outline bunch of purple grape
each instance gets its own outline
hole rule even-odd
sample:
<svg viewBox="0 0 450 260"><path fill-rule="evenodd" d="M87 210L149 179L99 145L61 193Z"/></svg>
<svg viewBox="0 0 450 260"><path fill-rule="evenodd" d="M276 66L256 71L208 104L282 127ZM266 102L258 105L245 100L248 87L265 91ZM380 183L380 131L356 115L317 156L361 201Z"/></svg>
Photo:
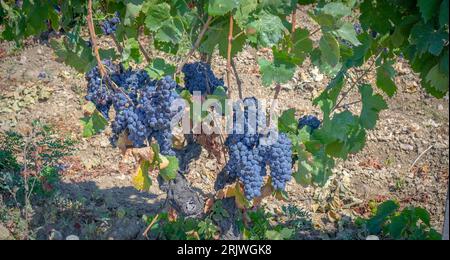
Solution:
<svg viewBox="0 0 450 260"><path fill-rule="evenodd" d="M221 86L225 89L223 79L218 79L214 74L209 64L201 62L196 62L194 63L189 63L184 65L182 69L184 76L185 86L188 91L192 94L196 91L201 92L201 95L209 95L214 93L217 87Z"/></svg>
<svg viewBox="0 0 450 260"><path fill-rule="evenodd" d="M117 26L120 22L119 14L117 13L116 12L115 16L102 22L100 26L102 30L105 35L110 35L115 33L117 29Z"/></svg>
<svg viewBox="0 0 450 260"><path fill-rule="evenodd" d="M273 132L269 134L262 133L266 126L265 116L256 98L248 98L244 100L242 107L240 104L234 106L233 111L233 131L228 137L225 143L229 151L229 160L225 168L231 178L238 178L243 183L246 197L250 200L261 195L261 189L264 182L264 178L267 174L266 167L269 165L272 179L272 186L277 190L284 190L287 182L290 181L292 173L292 144L288 136L283 133Z"/></svg>
<svg viewBox="0 0 450 260"><path fill-rule="evenodd" d="M309 127L311 132L319 128L321 124L321 121L315 116L311 115L307 115L302 117L301 117L298 122L298 128L301 129L305 127Z"/></svg>
<svg viewBox="0 0 450 260"><path fill-rule="evenodd" d="M88 82L88 94L85 98L94 103L99 111L108 119L109 111L112 106L114 108L116 116L112 123L112 131L111 144L116 145L121 134L127 134L128 139L132 142L134 147L144 147L147 140L150 144L154 138L159 144L161 149L161 153L165 155L174 155L172 148L172 120L174 116L184 108L180 107L172 110L173 102L180 96L175 92L176 82L170 77L166 77L158 81L152 80L144 70L125 70L121 65L115 65L109 61L103 61L111 80L119 87L120 91L114 90L108 86L108 82L101 78L98 68L97 66L87 73L86 78Z"/></svg>

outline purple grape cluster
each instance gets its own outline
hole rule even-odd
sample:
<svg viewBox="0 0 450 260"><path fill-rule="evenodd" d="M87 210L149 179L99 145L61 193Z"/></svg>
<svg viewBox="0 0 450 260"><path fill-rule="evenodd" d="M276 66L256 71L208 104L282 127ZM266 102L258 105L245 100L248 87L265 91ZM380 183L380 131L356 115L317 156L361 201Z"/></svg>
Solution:
<svg viewBox="0 0 450 260"><path fill-rule="evenodd" d="M265 118L256 98L246 98L241 106L236 104L233 109L233 131L228 137L225 143L229 151L229 161L225 168L231 178L238 178L244 185L246 198L250 200L261 195L261 191L267 171L265 167L270 166L273 187L278 190L284 190L287 182L290 181L292 173L292 145L287 135L278 132L271 142L262 142L262 138L267 138L268 134L263 134L266 124ZM256 118L256 124L252 122L251 118ZM239 109L243 109L240 113L236 113Z"/></svg>
<svg viewBox="0 0 450 260"><path fill-rule="evenodd" d="M112 129L111 144L116 145L120 135L126 133L134 147L143 147L147 139L150 143L154 138L159 144L161 149L161 153L165 155L174 155L172 148L172 133L171 122L176 113L184 109L183 106L174 111L171 107L173 103L179 96L175 91L176 83L172 78L166 77L158 81L152 80L144 70L124 70L122 66L117 66L108 61L104 61L105 66L108 70L111 79L120 89L120 91L114 91L108 87L105 81L100 78L98 68L96 67L86 74L86 78L88 82L88 94L85 99L93 102L106 118L112 105L115 111L116 116L112 123Z"/></svg>
<svg viewBox="0 0 450 260"><path fill-rule="evenodd" d="M188 63L183 66L182 71L184 74L184 80L186 88L192 95L194 91L199 91L202 95L206 95L213 94L217 87L221 86L225 88L223 79L218 79L214 74L209 64L201 62L196 62L194 63Z"/></svg>
<svg viewBox="0 0 450 260"><path fill-rule="evenodd" d="M109 35L114 34L117 29L117 25L120 23L120 19L118 13L116 13L114 17L111 18L104 21L100 24L101 29L105 35Z"/></svg>
<svg viewBox="0 0 450 260"><path fill-rule="evenodd" d="M271 169L272 185L276 190L285 190L286 183L291 180L292 172L292 144L290 139L286 134L280 133L278 136L277 141L265 149L265 159L268 163Z"/></svg>
<svg viewBox="0 0 450 260"><path fill-rule="evenodd" d="M161 153L165 155L174 155L172 148L172 144L171 121L177 113L184 109L182 106L175 109L172 108L173 103L179 96L175 90L177 86L176 82L171 77L166 77L158 81L155 86L150 86L143 91L142 96L140 100L140 104L143 109L145 115L144 119L145 123L151 130L150 136L156 139L160 146Z"/></svg>
<svg viewBox="0 0 450 260"><path fill-rule="evenodd" d="M87 73L85 77L88 83L87 86L88 92L85 98L95 104L98 111L102 113L102 114L107 120L109 117L109 111L112 104L112 95L111 90L107 87L107 83L101 76L98 67L96 66ZM118 71L118 66L114 65L110 60L104 60L103 64L109 72L114 73Z"/></svg>
<svg viewBox="0 0 450 260"><path fill-rule="evenodd" d="M311 131L313 131L319 128L321 124L321 121L315 116L311 115L307 115L300 118L298 124L298 128L301 129L306 126L310 127Z"/></svg>

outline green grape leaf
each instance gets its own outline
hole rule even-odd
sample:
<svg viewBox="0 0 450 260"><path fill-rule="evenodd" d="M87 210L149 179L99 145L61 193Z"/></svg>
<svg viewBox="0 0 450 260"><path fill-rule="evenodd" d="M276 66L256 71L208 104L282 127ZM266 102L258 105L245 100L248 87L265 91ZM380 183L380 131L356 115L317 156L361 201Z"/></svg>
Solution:
<svg viewBox="0 0 450 260"><path fill-rule="evenodd" d="M390 97L394 96L397 91L397 88L394 81L395 73L395 71L390 62L385 62L384 64L377 69L376 86L382 90Z"/></svg>
<svg viewBox="0 0 450 260"><path fill-rule="evenodd" d="M341 158L345 160L350 152L359 150L359 149L364 141L365 136L365 132L362 131L361 126L359 122L359 118L355 116L349 111L344 111L334 115L331 120L323 120L322 127L314 131L312 136L318 141L325 146L325 150L328 155Z"/></svg>
<svg viewBox="0 0 450 260"><path fill-rule="evenodd" d="M337 23L336 19L332 16L328 14L320 13L317 14L309 13L309 15L315 22L319 24L321 28L324 33L332 31L336 29L336 27L335 29Z"/></svg>
<svg viewBox="0 0 450 260"><path fill-rule="evenodd" d="M337 104L337 99L342 90L344 86L345 80L344 76L347 70L348 69L342 69L329 83L327 87L318 97L313 100L313 105L318 105L319 101L330 100L333 106Z"/></svg>
<svg viewBox="0 0 450 260"><path fill-rule="evenodd" d="M412 208L412 214L422 221L425 225L430 226L431 226L431 220L430 215L427 210L423 209L424 208L414 207L416 208Z"/></svg>
<svg viewBox="0 0 450 260"><path fill-rule="evenodd" d="M438 11L440 6L441 0L418 0L417 3L418 8L419 6L420 11L425 22L428 22Z"/></svg>
<svg viewBox="0 0 450 260"><path fill-rule="evenodd" d="M343 3L338 2L332 3L334 2L326 4L324 7L318 9L318 11L332 16L339 19L340 18L351 15L351 8Z"/></svg>
<svg viewBox="0 0 450 260"><path fill-rule="evenodd" d="M335 166L335 162L333 158L329 157L322 149L320 151L312 155L305 151L299 155L298 166L298 171L293 174L293 176L297 183L305 186L313 184L321 186L325 185L329 178L333 174L332 170Z"/></svg>
<svg viewBox="0 0 450 260"><path fill-rule="evenodd" d="M388 230L389 235L394 239L398 240L399 239L402 237L402 234L407 227L408 225L408 221L405 216L401 214L401 215L391 217L390 220L390 222L387 228Z"/></svg>
<svg viewBox="0 0 450 260"><path fill-rule="evenodd" d="M286 16L292 13L293 10L296 5L296 0L259 0L259 9L261 9L273 14L281 17Z"/></svg>
<svg viewBox="0 0 450 260"><path fill-rule="evenodd" d="M105 129L108 124L108 122L97 110L90 116L88 116L80 119L81 123L83 127L83 131L82 135L84 138L88 138L93 136L101 132Z"/></svg>
<svg viewBox="0 0 450 260"><path fill-rule="evenodd" d="M319 68L320 72L325 74L330 77L334 77L343 67L343 64L340 62L335 66L334 67L325 62L323 62L322 54L319 48L317 48L312 51L310 56L312 64L317 67Z"/></svg>
<svg viewBox="0 0 450 260"><path fill-rule="evenodd" d="M212 16L222 16L228 13L233 10L239 6L240 2L239 0L229 0L225 1L221 0L209 0L208 7L208 14Z"/></svg>
<svg viewBox="0 0 450 260"><path fill-rule="evenodd" d="M136 63L140 63L142 62L142 58L138 41L134 38L130 38L125 41L123 50L122 55L122 61L125 65L127 68L130 61L134 61Z"/></svg>
<svg viewBox="0 0 450 260"><path fill-rule="evenodd" d="M178 44L174 44L169 42L165 42L159 41L155 39L154 44L155 49L162 51L166 53L176 55L179 49L179 45Z"/></svg>
<svg viewBox="0 0 450 260"><path fill-rule="evenodd" d="M439 68L439 64L437 64L429 71L426 77L426 81L430 83L434 88L441 92L445 93L449 91L449 79L448 74L442 73Z"/></svg>
<svg viewBox="0 0 450 260"><path fill-rule="evenodd" d="M389 33L392 29L394 24L398 24L400 19L404 16L400 12L398 7L394 1L388 0L378 0L376 1L363 1L360 6L360 13L361 11L360 20L361 24L364 29L370 29L375 31L383 35Z"/></svg>
<svg viewBox="0 0 450 260"><path fill-rule="evenodd" d="M53 7L52 1L24 1L21 11L26 14L27 22L26 31L25 35L36 35L47 30L48 29L47 24L45 20L52 18L51 20L58 20L56 12ZM58 23L54 24L55 27Z"/></svg>
<svg viewBox="0 0 450 260"><path fill-rule="evenodd" d="M123 0L124 3L126 8L126 11L123 23L124 23L125 26L128 26L132 24L138 16L142 8L144 0Z"/></svg>
<svg viewBox="0 0 450 260"><path fill-rule="evenodd" d="M379 234L382 230L383 226L386 221L387 218L395 213L399 208L398 204L394 201L388 200L378 206L376 213L376 215L371 218L366 222L366 226L368 230L371 234Z"/></svg>
<svg viewBox="0 0 450 260"><path fill-rule="evenodd" d="M256 34L250 35L248 37L250 41L260 47L271 47L278 43L283 37L283 35L286 30L283 24L281 19L277 16L270 14L266 12L262 12L256 16L257 19L252 22L247 27L256 30Z"/></svg>
<svg viewBox="0 0 450 260"><path fill-rule="evenodd" d="M372 46L373 44L373 38L366 33L359 35L358 38L361 43L362 44L353 48L353 55L350 62L349 66L362 66L373 54Z"/></svg>
<svg viewBox="0 0 450 260"><path fill-rule="evenodd" d="M421 83L422 87L426 90L427 93L435 97L436 98L441 99L444 97L445 97L447 92L442 92L437 89L431 84L424 79L422 79Z"/></svg>
<svg viewBox="0 0 450 260"><path fill-rule="evenodd" d="M443 49L445 44L448 39L448 33L444 30L434 31L432 24L417 23L411 30L411 43L417 45L417 49L420 55L424 54L424 53L428 52L436 56L439 56Z"/></svg>
<svg viewBox="0 0 450 260"><path fill-rule="evenodd" d="M362 102L362 109L360 117L361 122L364 128L369 129L374 129L379 116L380 111L388 108L388 106L381 95L377 94L373 95L373 90L371 86L367 84L360 86L359 90L361 94Z"/></svg>
<svg viewBox="0 0 450 260"><path fill-rule="evenodd" d="M161 26L155 35L155 39L158 41L162 42L166 42L174 44L179 44L182 40L184 30L183 23L179 18L175 17L172 19L167 20L161 24Z"/></svg>
<svg viewBox="0 0 450 260"><path fill-rule="evenodd" d="M267 230L265 233L265 237L269 240L286 240L290 239L293 235L294 233L294 229L284 228L279 231L273 230Z"/></svg>
<svg viewBox="0 0 450 260"><path fill-rule="evenodd" d="M271 86L272 82L281 83L285 83L289 81L293 76L295 72L295 65L291 64L275 64L261 57L258 61L259 66L262 77L262 82L264 86Z"/></svg>
<svg viewBox="0 0 450 260"><path fill-rule="evenodd" d="M352 24L348 23L344 23L339 29L335 31L335 35L345 40L349 41L352 45L357 46L361 45L361 42L358 40L356 32Z"/></svg>
<svg viewBox="0 0 450 260"><path fill-rule="evenodd" d="M96 60L92 54L92 50L87 47L87 42L79 38L75 41L75 46L70 46L69 42L65 42L58 40L53 39L50 41L50 45L55 52L59 60L72 67L82 74L88 71L93 67L97 65ZM100 56L104 59L115 59L116 55L116 51L112 48L107 50L99 49Z"/></svg>
<svg viewBox="0 0 450 260"><path fill-rule="evenodd" d="M176 156L168 156L166 157L169 161L169 165L165 168L161 170L160 171L160 176L163 177L164 180L168 181L173 180L176 178L178 170L179 170L179 162Z"/></svg>
<svg viewBox="0 0 450 260"><path fill-rule="evenodd" d="M229 19L223 20L218 22L211 25L214 31L213 33L208 33L205 35L205 39L200 47L201 51L206 53L211 54L215 51L217 45L219 49L219 55L225 58L227 57L228 45L229 23ZM246 40L246 38L242 36L237 38L233 41L231 53L232 57L242 50ZM233 31L235 35L241 32L241 29L235 23Z"/></svg>
<svg viewBox="0 0 450 260"><path fill-rule="evenodd" d="M284 133L296 133L297 131L298 124L295 115L295 109L291 109L284 111L278 120L278 130Z"/></svg>
<svg viewBox="0 0 450 260"><path fill-rule="evenodd" d="M258 0L240 0L240 4L236 11L234 15L234 20L235 18L236 22L241 28L245 28L251 18L251 13L257 9L258 5Z"/></svg>
<svg viewBox="0 0 450 260"><path fill-rule="evenodd" d="M170 10L170 5L166 3L159 3L161 4L154 5L150 5L147 11L145 20L145 24L146 28L153 32L155 32L159 29L160 29L163 23L171 19Z"/></svg>
<svg viewBox="0 0 450 260"><path fill-rule="evenodd" d="M337 65L339 63L340 57L340 51L339 44L335 37L329 33L325 33L322 37L319 43L319 49L320 47L322 61L328 64L333 67Z"/></svg>
<svg viewBox="0 0 450 260"><path fill-rule="evenodd" d="M299 28L292 34L291 35L292 46L291 47L291 53L302 63L309 54L313 49L313 43L311 39L309 37L309 31L305 29L301 29Z"/></svg>
<svg viewBox="0 0 450 260"><path fill-rule="evenodd" d="M149 66L145 69L148 73L151 78L154 79L160 79L165 76L170 76L176 73L176 68L174 65L166 63L165 59L159 58L155 58Z"/></svg>
<svg viewBox="0 0 450 260"><path fill-rule="evenodd" d="M440 26L443 27L446 25L448 26L449 22L449 0L443 0L441 5L440 7L440 11L439 18Z"/></svg>

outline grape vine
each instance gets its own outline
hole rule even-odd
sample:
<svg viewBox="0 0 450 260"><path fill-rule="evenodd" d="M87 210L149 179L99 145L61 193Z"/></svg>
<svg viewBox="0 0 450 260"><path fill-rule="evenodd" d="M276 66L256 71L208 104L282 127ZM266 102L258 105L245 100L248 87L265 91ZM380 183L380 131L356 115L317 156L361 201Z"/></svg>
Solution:
<svg viewBox="0 0 450 260"><path fill-rule="evenodd" d="M271 51L270 55L257 55L261 84L267 87L275 86L275 100L282 89L281 85L289 82L307 59L330 79L329 84L312 103L323 112L319 117L308 115L297 118L293 110L283 111L276 127L267 128L267 120L256 98L246 98L234 105L233 131L227 136L218 133L229 152L225 168L230 177L242 182L248 201L263 195L261 190L268 178L274 190L284 191L291 178L302 185L323 185L327 182L338 159L345 159L363 149L368 131L375 129L380 112L389 108L385 99L395 95L398 90L395 84L396 71L393 65L398 59L406 60L420 77L422 87L428 94L440 99L449 94L449 46L448 0L393 0L330 1L326 0L232 1L204 0L195 1L175 0L171 1L155 0L128 1L124 0L20 1L0 0L0 39L22 45L25 39L51 30L61 32L63 37L49 40L60 60L86 74L87 88L86 100L93 103L103 118L91 117L97 124L85 124L92 127L113 115L111 143L118 146L124 137L135 148L146 148L158 143L161 154L174 157L172 125L174 116L190 107L181 106L173 108L174 101L182 96L192 104L191 94L198 90L206 100L212 96L223 103L226 98L233 97L234 77L242 100L243 87L233 60L246 46L265 51ZM215 65L210 63L214 54L226 61L226 84L212 73ZM315 22L317 28L310 32L298 18L299 6L308 6L308 18ZM97 32L102 40L115 42L113 49L98 45ZM351 92L358 92L360 97L358 102L348 100ZM107 126L89 129L88 133L97 134ZM177 167L168 167L176 174L167 179L173 179L178 171ZM350 106L359 106L358 113L351 112ZM374 83L367 79L370 74L375 77ZM196 53L205 58L197 62ZM255 124L250 124L253 117L257 118ZM147 54L146 48L156 51ZM359 16L357 21L349 18Z"/></svg>

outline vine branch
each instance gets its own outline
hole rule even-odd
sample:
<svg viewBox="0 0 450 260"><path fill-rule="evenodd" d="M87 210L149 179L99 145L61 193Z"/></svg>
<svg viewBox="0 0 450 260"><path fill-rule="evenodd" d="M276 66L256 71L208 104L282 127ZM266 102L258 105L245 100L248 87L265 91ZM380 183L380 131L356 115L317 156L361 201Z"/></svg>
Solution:
<svg viewBox="0 0 450 260"><path fill-rule="evenodd" d="M291 32L292 34L295 33L296 29L296 18L297 10L297 6L295 6L295 7L292 14L292 25Z"/></svg>
<svg viewBox="0 0 450 260"><path fill-rule="evenodd" d="M231 59L231 64L234 74L235 75L238 88L239 99L243 99L242 86L242 82L239 76L234 59Z"/></svg>
<svg viewBox="0 0 450 260"><path fill-rule="evenodd" d="M100 74L101 78L106 80L107 86L111 87L114 91L115 91L123 93L128 100L129 102L134 103L131 99L122 89L117 86L115 82L110 79L109 75L104 66L101 60L101 58L98 49L97 39L96 35L93 21L92 4L92 0L88 0L88 10L87 21L89 32L90 37L95 58L96 58L97 64Z"/></svg>
<svg viewBox="0 0 450 260"><path fill-rule="evenodd" d="M111 37L119 53L122 54L123 52L123 48L117 39L114 34L111 34Z"/></svg>
<svg viewBox="0 0 450 260"><path fill-rule="evenodd" d="M365 69L363 73L355 80L357 81L353 81L353 85L345 92L342 95L342 96L335 106L333 107L332 111L334 111L341 106L342 103L347 97L352 90L359 85L359 84L367 75L373 68L379 56L382 52L380 52L372 61L372 62L369 67L370 68Z"/></svg>
<svg viewBox="0 0 450 260"><path fill-rule="evenodd" d="M90 36L95 57L97 61L100 74L103 77L107 76L107 73L104 67L99 54L96 35L93 22L92 5L92 0L88 0L88 7L87 22Z"/></svg>
<svg viewBox="0 0 450 260"><path fill-rule="evenodd" d="M140 31L140 30L138 27L137 40L139 47L140 51L142 52L144 57L148 64L152 63L151 62L151 58L149 54L145 49L142 43L139 39Z"/></svg>
<svg viewBox="0 0 450 260"><path fill-rule="evenodd" d="M229 28L228 41L227 60L227 84L230 89L231 87L230 80L231 66L232 68L231 61L232 42L233 40L233 25L234 23L232 14L230 14Z"/></svg>
<svg viewBox="0 0 450 260"><path fill-rule="evenodd" d="M196 41L193 46L189 52L186 56L184 60L178 67L176 71L176 74L179 74L182 68L187 62L188 60L199 47L202 39L203 39L204 35L208 29L210 24L211 24L212 18L212 16L208 16L206 23L203 26L200 32Z"/></svg>

